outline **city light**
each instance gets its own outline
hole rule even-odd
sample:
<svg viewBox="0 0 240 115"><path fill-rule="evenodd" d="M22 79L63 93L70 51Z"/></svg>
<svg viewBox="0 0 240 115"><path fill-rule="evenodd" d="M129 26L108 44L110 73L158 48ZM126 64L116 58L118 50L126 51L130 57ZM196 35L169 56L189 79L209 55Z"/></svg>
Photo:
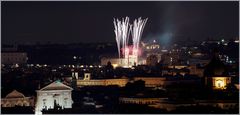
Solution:
<svg viewBox="0 0 240 115"><path fill-rule="evenodd" d="M222 39L221 42L224 42L226 40Z"/></svg>
<svg viewBox="0 0 240 115"><path fill-rule="evenodd" d="M2 9L3 37L1 50L1 114L33 114L37 115L54 114L170 114L239 114L239 36L235 33L240 33L236 26L239 20L237 16L239 6L237 1L227 3L223 2L193 2L153 2L127 2L123 1L113 2L53 2L36 3L30 2L23 3L3 1ZM20 21L15 19L20 16Z"/></svg>
<svg viewBox="0 0 240 115"><path fill-rule="evenodd" d="M118 67L118 64L112 64L113 68L114 68Z"/></svg>
<svg viewBox="0 0 240 115"><path fill-rule="evenodd" d="M15 67L18 68L19 66L19 64L15 64Z"/></svg>
<svg viewBox="0 0 240 115"><path fill-rule="evenodd" d="M216 77L218 78L215 78L213 82L214 82L214 86L218 89L225 89L226 87L226 78Z"/></svg>
<svg viewBox="0 0 240 115"><path fill-rule="evenodd" d="M76 59L78 57L74 56L73 55L73 59Z"/></svg>

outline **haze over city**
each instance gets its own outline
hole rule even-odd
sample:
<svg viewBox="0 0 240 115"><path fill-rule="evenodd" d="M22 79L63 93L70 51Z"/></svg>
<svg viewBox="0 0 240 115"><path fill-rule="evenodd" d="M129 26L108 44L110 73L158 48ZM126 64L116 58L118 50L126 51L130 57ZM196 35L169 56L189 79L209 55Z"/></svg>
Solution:
<svg viewBox="0 0 240 115"><path fill-rule="evenodd" d="M110 1L94 1L90 2L84 1L47 1L43 2L35 1L1 1L2 16L1 73L1 114L33 114L37 115L48 114L239 114L239 1L201 1L197 2L189 1L180 2L160 1L120 1L116 2Z"/></svg>

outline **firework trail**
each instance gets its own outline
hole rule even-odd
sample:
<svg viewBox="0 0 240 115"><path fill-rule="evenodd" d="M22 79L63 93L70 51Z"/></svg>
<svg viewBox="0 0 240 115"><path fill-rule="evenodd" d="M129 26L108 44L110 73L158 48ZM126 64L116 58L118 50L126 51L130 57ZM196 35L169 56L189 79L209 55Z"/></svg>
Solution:
<svg viewBox="0 0 240 115"><path fill-rule="evenodd" d="M132 27L129 22L129 17L124 18L126 19L122 18L122 21L118 20L119 19L114 19L113 24L114 22L115 31L114 29L116 41L117 43L119 58L120 58L121 51L120 53L121 45L124 50L126 49L128 45L129 35ZM124 56L129 54L126 52L125 51ZM122 46L121 44L122 42Z"/></svg>
<svg viewBox="0 0 240 115"><path fill-rule="evenodd" d="M141 17L139 18L134 20L133 25L132 35L133 45L133 52L132 54L138 58L138 54L139 44L143 31L143 30L148 19L147 18L142 20Z"/></svg>
<svg viewBox="0 0 240 115"><path fill-rule="evenodd" d="M117 22L114 18L113 24L114 22L115 31L114 29L115 34L115 38L117 43L119 58L120 58L120 46L121 38L121 34L120 27L121 29L119 22L117 18Z"/></svg>
<svg viewBox="0 0 240 115"><path fill-rule="evenodd" d="M138 63L139 44L139 43L142 36L143 30L148 19L147 18L142 20L141 17L137 19L134 20L133 24L130 24L129 21L129 17L125 17L127 18L122 18L122 20L116 19L114 17L114 22L113 20L115 31L114 29L116 41L117 43L119 59L121 56L121 48L123 51L123 57L126 59L130 58L129 57L130 49L132 54L136 59L135 62ZM133 42L133 48L131 49L128 48L128 44L130 33L132 33L132 37L131 35Z"/></svg>

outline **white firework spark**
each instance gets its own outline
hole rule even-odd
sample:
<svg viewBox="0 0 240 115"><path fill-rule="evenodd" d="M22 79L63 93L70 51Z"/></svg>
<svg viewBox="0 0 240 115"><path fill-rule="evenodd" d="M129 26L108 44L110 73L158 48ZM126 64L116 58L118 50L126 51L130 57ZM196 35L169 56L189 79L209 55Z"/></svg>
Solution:
<svg viewBox="0 0 240 115"><path fill-rule="evenodd" d="M131 30L131 26L129 22L129 17L124 18L126 19L122 18L122 21L118 20L119 19L114 19L114 23L113 21L115 29L115 31L114 29L117 44L119 57L120 58L121 51L120 53L121 45L124 50L127 48L128 44L129 35ZM127 55L129 54L125 54L123 55ZM121 44L122 42L122 46Z"/></svg>
<svg viewBox="0 0 240 115"><path fill-rule="evenodd" d="M124 18L126 19L122 18L122 20L114 19L114 22L113 20L115 30L114 30L117 44L119 57L120 59L121 55L121 49L124 50L123 53L123 57L127 59L129 58L129 54L130 52L128 48L128 44L130 32L132 33L133 46L132 51L132 55L136 58L135 62L138 63L138 56L139 44L143 31L143 30L148 19L147 18L142 20L141 17L137 19L134 20L133 24L130 24L129 21L129 17Z"/></svg>
<svg viewBox="0 0 240 115"><path fill-rule="evenodd" d="M143 31L143 30L148 19L147 18L142 20L141 17L139 18L135 20L134 19L133 28L132 34L133 46L133 55L137 57L138 59L138 54L139 44Z"/></svg>
<svg viewBox="0 0 240 115"><path fill-rule="evenodd" d="M115 34L115 38L117 43L119 58L120 58L120 46L121 38L121 34L120 27L118 19L117 18L117 22L114 18L113 24L114 22L115 31L114 29Z"/></svg>

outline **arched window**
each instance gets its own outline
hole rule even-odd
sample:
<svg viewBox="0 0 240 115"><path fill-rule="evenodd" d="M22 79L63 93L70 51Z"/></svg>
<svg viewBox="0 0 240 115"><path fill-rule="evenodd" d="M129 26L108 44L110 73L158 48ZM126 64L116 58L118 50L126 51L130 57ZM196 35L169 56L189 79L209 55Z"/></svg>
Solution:
<svg viewBox="0 0 240 115"><path fill-rule="evenodd" d="M219 88L224 88L224 81L220 79L219 79L217 80L216 81L216 87Z"/></svg>

